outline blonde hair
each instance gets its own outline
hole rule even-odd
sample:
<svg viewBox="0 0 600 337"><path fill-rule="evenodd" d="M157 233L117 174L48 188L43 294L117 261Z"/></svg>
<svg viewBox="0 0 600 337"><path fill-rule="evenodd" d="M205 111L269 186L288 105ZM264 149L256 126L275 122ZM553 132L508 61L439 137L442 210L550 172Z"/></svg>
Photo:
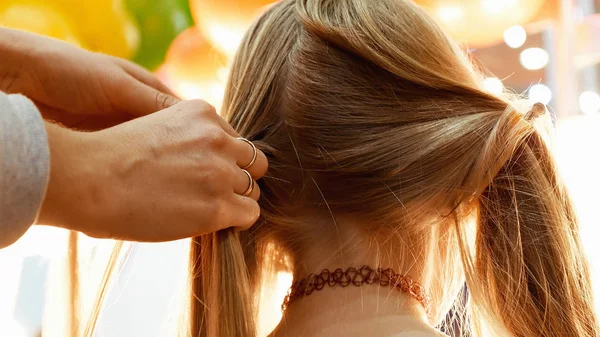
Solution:
<svg viewBox="0 0 600 337"><path fill-rule="evenodd" d="M272 264L273 246L297 263L299 245L315 227L301 223L306 213L321 218L348 216L363 220L364 232L375 233L383 229L416 247L433 248L424 243L434 230L444 237L436 249L453 265L445 267L449 279L440 278L437 294L438 317L449 297L454 297L455 268L461 267L471 295L469 305L476 336L482 336L483 324L496 336L600 336L594 312L588 269L578 235L577 221L566 191L559 178L550 152L538 131L510 102L483 91L480 76L465 53L450 40L421 8L406 0L283 0L271 7L249 30L234 60L223 106L223 115L239 133L259 146L269 158L269 173L260 183L262 217L251 230L239 233L231 229L192 239L190 274L191 288L188 337L256 337L257 294L263 272ZM437 218L435 230L429 220Z"/></svg>

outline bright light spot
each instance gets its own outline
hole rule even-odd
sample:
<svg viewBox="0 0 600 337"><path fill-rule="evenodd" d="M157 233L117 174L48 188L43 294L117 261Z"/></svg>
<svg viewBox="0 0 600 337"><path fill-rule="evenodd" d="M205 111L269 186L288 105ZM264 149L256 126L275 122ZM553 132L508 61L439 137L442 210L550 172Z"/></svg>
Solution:
<svg viewBox="0 0 600 337"><path fill-rule="evenodd" d="M243 38L245 30L239 27L231 27L227 28L219 25L212 25L210 28L209 34L214 42L220 49L224 51L229 55L233 55L237 49Z"/></svg>
<svg viewBox="0 0 600 337"><path fill-rule="evenodd" d="M503 91L504 87L502 81L497 78L493 77L489 77L485 79L483 84L486 91L495 95L501 95Z"/></svg>
<svg viewBox="0 0 600 337"><path fill-rule="evenodd" d="M600 96L598 93L591 91L587 91L580 94L579 103L581 111L586 114L592 114L597 113L600 109Z"/></svg>
<svg viewBox="0 0 600 337"><path fill-rule="evenodd" d="M505 30L504 35L504 40L507 45L512 48L518 48L522 46L526 42L527 36L525 29L522 26L516 25L512 26Z"/></svg>
<svg viewBox="0 0 600 337"><path fill-rule="evenodd" d="M177 81L174 87L174 91L182 98L186 100L197 99L202 98L204 93L203 91L203 87L197 84L191 82L185 81Z"/></svg>
<svg viewBox="0 0 600 337"><path fill-rule="evenodd" d="M600 113L591 115L580 115L572 117L558 119L557 124L554 152L561 175L569 190L577 215L581 239L591 268L592 286L596 292L600 291L600 246L596 240L600 235L600 228L598 224L598 190L600 190L600 179L597 178L600 171L600 156L594 155L600 146ZM600 309L600 300L596 299L596 309ZM597 96L594 92L591 96Z"/></svg>
<svg viewBox="0 0 600 337"><path fill-rule="evenodd" d="M438 9L438 15L441 20L445 22L454 22L458 21L463 18L464 14L463 10L459 7L453 6L443 6Z"/></svg>
<svg viewBox="0 0 600 337"><path fill-rule="evenodd" d="M229 69L227 68L219 68L217 71L217 76L218 80L225 83L227 81L229 74Z"/></svg>
<svg viewBox="0 0 600 337"><path fill-rule="evenodd" d="M528 92L528 96L530 101L535 102L539 102L545 104L547 104L551 101L552 97L552 92L549 87L543 84L536 84L532 86L531 86Z"/></svg>
<svg viewBox="0 0 600 337"><path fill-rule="evenodd" d="M225 90L224 86L222 85L214 85L212 86L211 86L210 90L212 101L222 101L224 96Z"/></svg>
<svg viewBox="0 0 600 337"><path fill-rule="evenodd" d="M293 281L293 276L291 273L285 272L278 272L277 275L277 279L278 289L283 289L285 293L286 292L287 292Z"/></svg>
<svg viewBox="0 0 600 337"><path fill-rule="evenodd" d="M13 316L19 288L21 283L22 270L23 266L23 258L21 254L13 250L13 246L7 248L0 250L0 268L2 275L0 279L0 336L13 336L5 331L4 328L5 322L3 320Z"/></svg>
<svg viewBox="0 0 600 337"><path fill-rule="evenodd" d="M224 84L216 82L204 83L195 83L191 81L181 80L177 81L173 81L172 89L177 95L186 100L199 99L203 99L215 107L219 111L224 96L225 88Z"/></svg>
<svg viewBox="0 0 600 337"><path fill-rule="evenodd" d="M19 337L27 337L23 328L18 322L13 319L9 319L7 320L0 320L0 335L2 336Z"/></svg>
<svg viewBox="0 0 600 337"><path fill-rule="evenodd" d="M539 48L529 48L522 51L520 55L520 62L523 67L529 70L536 70L544 68L548 64L549 60L549 55L547 51L543 49Z"/></svg>
<svg viewBox="0 0 600 337"><path fill-rule="evenodd" d="M517 0L481 0L481 8L484 13L491 15L496 15L502 13L500 12L505 12L512 8L514 8L517 4Z"/></svg>
<svg viewBox="0 0 600 337"><path fill-rule="evenodd" d="M278 272L275 280L269 281L268 284L264 284L261 290L260 312L259 316L260 320L259 328L260 326L259 336L267 336L278 324L282 317L281 306L293 281L293 274L286 272Z"/></svg>

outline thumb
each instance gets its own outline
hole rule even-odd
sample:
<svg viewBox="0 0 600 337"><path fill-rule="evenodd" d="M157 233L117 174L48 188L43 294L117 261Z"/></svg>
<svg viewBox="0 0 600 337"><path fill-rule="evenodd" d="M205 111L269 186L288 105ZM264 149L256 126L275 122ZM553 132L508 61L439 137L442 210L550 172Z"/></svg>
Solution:
<svg viewBox="0 0 600 337"><path fill-rule="evenodd" d="M133 85L128 86L122 93L122 98L119 103L115 108L124 113L135 116L144 116L170 107L180 102L180 99L169 93L164 92L137 81L132 78Z"/></svg>

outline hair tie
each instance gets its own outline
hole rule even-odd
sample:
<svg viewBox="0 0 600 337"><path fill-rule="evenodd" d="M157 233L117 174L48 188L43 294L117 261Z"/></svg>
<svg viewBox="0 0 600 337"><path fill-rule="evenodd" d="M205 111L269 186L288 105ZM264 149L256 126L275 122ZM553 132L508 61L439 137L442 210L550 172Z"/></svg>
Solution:
<svg viewBox="0 0 600 337"><path fill-rule="evenodd" d="M529 122L532 123L539 117L543 115L545 115L546 111L547 110L545 105L539 102L534 104L530 110L526 113L524 118Z"/></svg>

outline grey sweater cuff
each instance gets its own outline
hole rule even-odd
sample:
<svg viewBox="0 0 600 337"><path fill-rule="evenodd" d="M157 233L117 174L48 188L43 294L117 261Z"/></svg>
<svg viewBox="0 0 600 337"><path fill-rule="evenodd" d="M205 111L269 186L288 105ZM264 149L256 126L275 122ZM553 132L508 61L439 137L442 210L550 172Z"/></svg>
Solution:
<svg viewBox="0 0 600 337"><path fill-rule="evenodd" d="M28 99L20 95L6 95L0 91L0 248L10 245L20 238L36 220L44 198L48 182L50 165L49 148L44 122L36 106Z"/></svg>

